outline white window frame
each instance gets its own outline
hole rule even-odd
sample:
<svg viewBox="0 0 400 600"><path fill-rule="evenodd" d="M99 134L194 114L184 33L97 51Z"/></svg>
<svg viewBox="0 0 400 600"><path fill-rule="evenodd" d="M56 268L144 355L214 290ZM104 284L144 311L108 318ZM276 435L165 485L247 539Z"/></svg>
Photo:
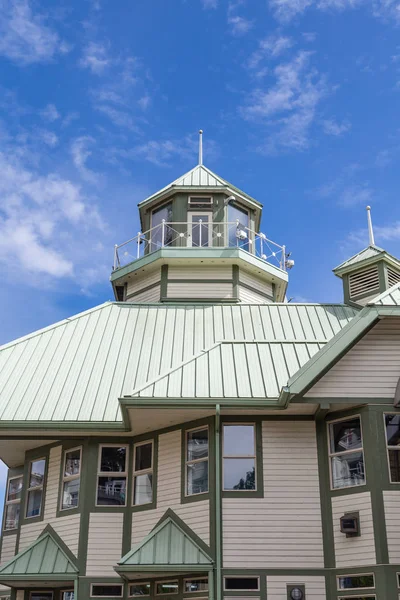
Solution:
<svg viewBox="0 0 400 600"><path fill-rule="evenodd" d="M200 576L196 577L184 578L183 583L183 594L193 594L204 593L209 591L209 583L208 576ZM188 591L184 588L186 588L186 583L189 582L193 581L204 580L204 578L207 582L207 590L193 591Z"/></svg>
<svg viewBox="0 0 400 600"><path fill-rule="evenodd" d="M42 516L43 500L45 483L46 479L47 463L48 458L44 456L39 458L32 459L29 463L28 476L28 485L31 477L31 466L34 462L38 462L42 460L45 460L45 465L43 477L43 482L40 486L27 487L26 493L25 510L24 518L27 519L39 518ZM38 515L33 515L28 517L27 513L29 500L29 492L39 489L42 491L40 510Z"/></svg>
<svg viewBox="0 0 400 600"><path fill-rule="evenodd" d="M80 487L79 485L78 504L74 506L63 508L63 504L64 488L65 483L76 480L80 480L81 476L82 464L82 445L77 447L71 448L64 451L63 464L62 479L61 483L60 506L60 511L66 511L75 509L79 507L80 499ZM71 452L79 450L80 454L79 465L79 472L77 475L65 476L66 455Z"/></svg>
<svg viewBox="0 0 400 600"><path fill-rule="evenodd" d="M209 425L204 425L206 426L197 427L185 430L185 488L185 497L201 496L209 493L209 464L210 444ZM207 477L207 491L194 494L188 494L188 465L200 463L202 462L208 462ZM207 430L208 438L208 450L207 457L205 458L190 460L187 459L188 453L188 434L191 432L200 431Z"/></svg>
<svg viewBox="0 0 400 600"><path fill-rule="evenodd" d="M360 414L356 414L327 422L327 432L328 454L330 481L330 490L334 492L345 489L350 489L359 488L367 485L367 476L365 459L364 448L362 419ZM358 452L363 454L364 473L364 483L361 484L334 488L333 484L332 467L332 458L336 456L340 456L353 454ZM358 418L360 423L361 440L362 444L360 448L348 450L341 452L331 452L331 441L330 426L339 422L352 420Z"/></svg>
<svg viewBox="0 0 400 600"><path fill-rule="evenodd" d="M178 595L179 593L179 582L178 578L173 580L163 580L155 581L155 584L154 595L159 596L174 595ZM174 583L178 584L178 588L176 592L169 592L159 593L157 592L157 588L159 584L176 584Z"/></svg>
<svg viewBox="0 0 400 600"><path fill-rule="evenodd" d="M90 597L93 598L123 598L124 588L123 584L121 583L103 583L95 582L91 584L90 591ZM96 586L114 586L118 584L121 588L121 595L117 596L107 595L109 596L97 596L93 595L93 587ZM117 445L118 447L122 447L122 445Z"/></svg>
<svg viewBox="0 0 400 600"><path fill-rule="evenodd" d="M188 198L188 206L196 206L196 204L192 204L192 200L196 202L197 200L197 203L199 199L209 199L212 201L210 202L211 203L204 205L208 207L208 206L212 207L213 205L213 196L211 195L203 194L205 195L199 194L197 195L190 195Z"/></svg>
<svg viewBox="0 0 400 600"><path fill-rule="evenodd" d="M400 481L396 482L392 480L390 465L389 450L394 450L399 452L400 454L400 446L389 446L387 437L386 420L385 418L387 414L388 416L395 415L400 415L399 413L391 412L385 412L383 415L383 419L385 434L386 451L387 455L387 460L390 484L395 485L399 485Z"/></svg>
<svg viewBox="0 0 400 600"><path fill-rule="evenodd" d="M154 439L150 439L142 442L134 443L133 454L133 470L132 493L132 506L136 507L139 506L146 506L153 503L154 499L154 487L155 483L154 476L154 449L155 445L154 443ZM139 504L135 504L135 481L137 476L151 474L152 476L152 498L150 502ZM136 449L140 446L147 445L151 444L152 448L151 459L151 467L147 469L138 470L138 471L135 470L136 460Z"/></svg>
<svg viewBox="0 0 400 600"><path fill-rule="evenodd" d="M341 574L336 576L336 580L337 590L341 592L353 591L366 590L371 590L375 589L375 577L374 573L370 572L368 573L363 573ZM361 577L363 576L372 576L373 578L374 585L373 586L358 588L346 588L344 589L339 587L339 579L345 577Z"/></svg>
<svg viewBox="0 0 400 600"><path fill-rule="evenodd" d="M212 220L213 214L212 209L207 210L207 208L203 210L195 210L188 212L188 230L187 247L192 247L192 240L193 216L206 216L208 217L207 221L202 221L202 225L208 225L208 246L201 245L193 247L198 248L208 248L212 247L213 243L212 232L213 218ZM199 224L198 222L195 222L195 226Z"/></svg>
<svg viewBox="0 0 400 600"><path fill-rule="evenodd" d="M151 582L149 581L138 581L134 582L129 580L128 585L128 598L139 598L137 597L144 598L148 596L146 595L140 595L130 594L130 586L135 585L146 585L150 586L148 597L151 597Z"/></svg>
<svg viewBox="0 0 400 600"><path fill-rule="evenodd" d="M7 488L5 498L5 503L3 519L3 531L15 531L18 529L20 520L22 515L21 514L21 498L14 500L8 500L8 496L9 492L10 482L15 479L22 479L22 490L23 488L23 478L24 480L23 473L9 478L7 484ZM6 527L7 506L14 505L19 503L20 507L20 512L17 527L7 528Z"/></svg>
<svg viewBox="0 0 400 600"><path fill-rule="evenodd" d="M66 599L65 598L65 594L70 593L74 593L74 589L70 589L68 590L63 590L61 591L62 595L62 600Z"/></svg>
<svg viewBox="0 0 400 600"><path fill-rule="evenodd" d="M244 574L242 575L226 575L224 576L223 585L223 590L227 592L259 592L260 590L260 577L255 575L250 575ZM257 579L258 584L257 589L250 589L246 588L242 589L234 589L226 588L226 579Z"/></svg>
<svg viewBox="0 0 400 600"><path fill-rule="evenodd" d="M222 492L236 492L241 494L252 493L258 491L257 464L257 428L255 422L230 422L222 424ZM225 459L247 459L254 459L255 473L255 488L253 489L236 490L228 489L224 489L224 477ZM225 428L230 426L253 426L254 436L254 455L225 455L224 448L224 444Z"/></svg>
<svg viewBox="0 0 400 600"><path fill-rule="evenodd" d="M111 507L115 508L115 505L97 504L99 480L100 477L121 477L126 479L126 491L128 487L129 457L129 445L127 444L104 443L99 445L98 457L97 472L95 495L95 506L107 509L107 508ZM112 471L102 472L100 471L102 450L105 446L106 447L126 448L126 457L125 472L110 472ZM127 495L125 495L125 505L117 505L121 507L127 506ZM102 584L93 584L96 585L104 585Z"/></svg>

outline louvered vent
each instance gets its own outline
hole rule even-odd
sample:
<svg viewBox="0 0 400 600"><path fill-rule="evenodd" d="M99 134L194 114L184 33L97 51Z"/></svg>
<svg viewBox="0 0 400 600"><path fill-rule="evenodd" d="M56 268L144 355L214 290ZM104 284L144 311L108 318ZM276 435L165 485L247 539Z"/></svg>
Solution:
<svg viewBox="0 0 400 600"><path fill-rule="evenodd" d="M379 276L377 267L372 267L372 268L364 270L360 272L349 275L349 280L350 298L352 298L371 292L371 293L379 289Z"/></svg>
<svg viewBox="0 0 400 600"><path fill-rule="evenodd" d="M396 284L400 282L400 273L389 268L387 269L388 277L388 283L389 287L391 287Z"/></svg>

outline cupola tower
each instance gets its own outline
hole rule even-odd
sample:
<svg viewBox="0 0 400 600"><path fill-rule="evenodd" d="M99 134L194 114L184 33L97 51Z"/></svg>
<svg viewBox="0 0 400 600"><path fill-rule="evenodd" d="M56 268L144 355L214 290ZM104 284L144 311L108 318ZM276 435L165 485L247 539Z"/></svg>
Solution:
<svg viewBox="0 0 400 600"><path fill-rule="evenodd" d="M165 302L262 303L281 302L285 300L288 277L287 270L295 264L287 257L285 247L272 242L260 229L262 205L256 200L207 168L203 163L202 131L199 131L199 162L194 168L138 204L141 230L135 237L115 247L114 263L111 281L116 299L120 301L151 303Z"/></svg>

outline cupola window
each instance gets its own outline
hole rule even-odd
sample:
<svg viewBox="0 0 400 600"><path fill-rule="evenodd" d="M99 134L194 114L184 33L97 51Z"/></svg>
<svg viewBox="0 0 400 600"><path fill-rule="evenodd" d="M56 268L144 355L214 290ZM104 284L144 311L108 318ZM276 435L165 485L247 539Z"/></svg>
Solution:
<svg viewBox="0 0 400 600"><path fill-rule="evenodd" d="M189 222L188 227L188 247L207 247L211 245L212 229L212 216L211 212L196 212L198 211L188 213Z"/></svg>
<svg viewBox="0 0 400 600"><path fill-rule="evenodd" d="M169 225L172 221L172 203L167 203L152 211L150 238L149 236L149 251L153 252L162 247L170 245L172 242L172 235L173 231ZM165 223L163 226L163 220Z"/></svg>
<svg viewBox="0 0 400 600"><path fill-rule="evenodd" d="M248 211L234 204L228 204L228 232L229 246L238 246L246 250L249 250L249 215Z"/></svg>

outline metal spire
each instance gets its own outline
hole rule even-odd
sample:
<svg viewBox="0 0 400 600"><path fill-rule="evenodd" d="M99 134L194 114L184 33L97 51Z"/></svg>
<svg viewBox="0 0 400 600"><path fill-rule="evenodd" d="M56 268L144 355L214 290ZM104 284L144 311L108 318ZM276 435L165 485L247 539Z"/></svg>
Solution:
<svg viewBox="0 0 400 600"><path fill-rule="evenodd" d="M203 145L202 140L203 130L199 130L199 165L202 165L203 163Z"/></svg>
<svg viewBox="0 0 400 600"><path fill-rule="evenodd" d="M374 235L373 231L371 215L371 207L369 206L366 207L367 213L368 224L369 240L369 244L371 245L375 245Z"/></svg>

